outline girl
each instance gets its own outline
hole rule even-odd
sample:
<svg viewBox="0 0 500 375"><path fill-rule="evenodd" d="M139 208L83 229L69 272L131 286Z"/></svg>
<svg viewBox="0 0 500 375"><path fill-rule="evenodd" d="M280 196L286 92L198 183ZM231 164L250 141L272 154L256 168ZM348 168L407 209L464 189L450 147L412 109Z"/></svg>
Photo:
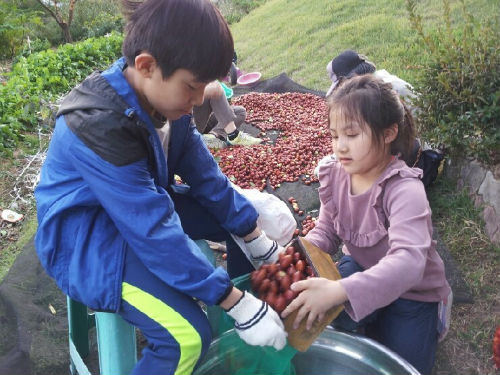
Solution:
<svg viewBox="0 0 500 375"><path fill-rule="evenodd" d="M329 253L336 252L341 242L343 255L338 266L343 279L337 281L315 278L294 283L291 288L301 294L281 313L283 318L298 309L295 326L307 315L308 328L329 309L336 305L344 304L345 310L334 322L335 327L352 330L361 330L399 354L423 373L430 373L433 365L438 337L438 303L450 295L450 288L445 278L444 265L436 250L432 235L431 212L422 183L419 179L422 170L408 167L402 160L414 139L413 124L396 93L385 83L371 75L362 75L346 81L328 98L330 128L333 140L333 150L337 158L324 164L319 170L321 208L317 225L305 238Z"/></svg>
<svg viewBox="0 0 500 375"><path fill-rule="evenodd" d="M385 70L376 70L376 65L364 56L352 50L345 50L330 61L327 65L326 69L329 77L332 83L327 92L326 96L330 95L340 83L355 76L373 73L374 76L391 85L405 104L405 109L410 110L413 117L417 113L416 109L409 104L415 98L415 94L411 85L398 77L389 73ZM405 161L409 166L413 167L417 166L419 159L421 143L416 138L411 146L411 152L407 152L405 156ZM428 177L422 180L426 186L430 184Z"/></svg>

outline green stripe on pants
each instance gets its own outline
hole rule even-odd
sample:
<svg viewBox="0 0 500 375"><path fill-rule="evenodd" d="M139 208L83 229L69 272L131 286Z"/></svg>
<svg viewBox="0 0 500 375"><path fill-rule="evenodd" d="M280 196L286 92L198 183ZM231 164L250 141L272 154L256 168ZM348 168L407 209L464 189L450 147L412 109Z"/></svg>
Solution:
<svg viewBox="0 0 500 375"><path fill-rule="evenodd" d="M191 374L200 356L202 347L201 337L195 328L181 315L162 301L150 294L134 286L124 282L122 285L122 298L128 303L152 319L167 330L170 333L180 346L180 356L178 365L175 374Z"/></svg>

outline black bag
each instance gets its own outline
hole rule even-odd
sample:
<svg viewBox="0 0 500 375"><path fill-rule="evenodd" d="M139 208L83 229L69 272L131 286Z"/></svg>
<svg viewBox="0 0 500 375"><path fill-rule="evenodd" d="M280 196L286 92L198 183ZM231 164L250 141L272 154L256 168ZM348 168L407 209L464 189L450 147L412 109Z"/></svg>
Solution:
<svg viewBox="0 0 500 375"><path fill-rule="evenodd" d="M435 180L438 174L438 170L442 160L444 159L444 155L440 152L432 149L422 150L420 149L414 166L423 170L423 175L421 179L425 187L426 188L432 184Z"/></svg>

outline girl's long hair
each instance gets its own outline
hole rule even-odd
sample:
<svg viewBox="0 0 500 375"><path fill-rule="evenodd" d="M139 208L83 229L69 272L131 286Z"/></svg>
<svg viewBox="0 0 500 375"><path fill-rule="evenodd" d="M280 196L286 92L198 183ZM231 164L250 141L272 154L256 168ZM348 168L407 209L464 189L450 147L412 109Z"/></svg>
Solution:
<svg viewBox="0 0 500 375"><path fill-rule="evenodd" d="M390 128L393 124L397 124L398 132L396 139L390 145L392 155L397 155L409 165L412 155L412 151L415 140L415 125L410 111L392 88L391 83L385 83L371 73L342 80L334 91L327 99L329 112L333 109L340 109L343 116L347 119L355 120L359 123L370 127L373 133L375 143L380 147L383 138L384 130Z"/></svg>

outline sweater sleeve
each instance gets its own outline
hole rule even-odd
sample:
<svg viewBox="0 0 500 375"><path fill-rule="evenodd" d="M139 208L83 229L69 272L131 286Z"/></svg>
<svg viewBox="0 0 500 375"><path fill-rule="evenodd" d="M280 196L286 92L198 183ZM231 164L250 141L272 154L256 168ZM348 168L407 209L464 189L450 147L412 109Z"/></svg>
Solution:
<svg viewBox="0 0 500 375"><path fill-rule="evenodd" d="M432 236L431 213L423 185L418 179L410 178L387 182L384 198L385 211L389 222L388 235L388 250L386 254L378 263L362 272L356 273L340 281L347 293L349 301L346 305L347 312L352 316L354 320L358 321L377 309L386 306L394 301L421 281L425 269L428 253L432 245Z"/></svg>

